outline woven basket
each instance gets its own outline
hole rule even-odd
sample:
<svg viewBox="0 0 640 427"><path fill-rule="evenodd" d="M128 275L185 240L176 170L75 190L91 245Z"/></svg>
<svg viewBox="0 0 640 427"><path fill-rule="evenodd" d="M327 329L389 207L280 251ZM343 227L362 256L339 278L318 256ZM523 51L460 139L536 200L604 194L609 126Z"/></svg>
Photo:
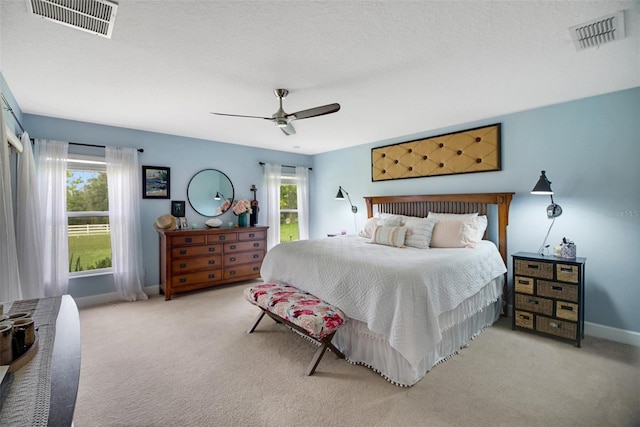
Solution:
<svg viewBox="0 0 640 427"><path fill-rule="evenodd" d="M575 340L577 336L577 325L574 323L553 319L547 318L543 316L538 316L536 319L536 330L545 333L569 339Z"/></svg>
<svg viewBox="0 0 640 427"><path fill-rule="evenodd" d="M556 298L568 301L578 302L578 286L567 284L540 280L537 284L537 294L541 296Z"/></svg>
<svg viewBox="0 0 640 427"><path fill-rule="evenodd" d="M549 279L553 279L553 264L544 262L538 262L526 260L515 260L515 274Z"/></svg>

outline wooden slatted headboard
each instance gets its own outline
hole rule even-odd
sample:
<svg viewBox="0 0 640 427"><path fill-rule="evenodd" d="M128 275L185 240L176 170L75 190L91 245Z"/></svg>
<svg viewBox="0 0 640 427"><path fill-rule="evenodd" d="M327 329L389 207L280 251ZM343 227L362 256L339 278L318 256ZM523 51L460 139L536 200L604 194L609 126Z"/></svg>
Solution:
<svg viewBox="0 0 640 427"><path fill-rule="evenodd" d="M472 213L477 212L481 215L487 215L489 205L497 205L498 227L498 239L497 246L506 266L507 264L507 229L510 203L514 194L512 191L503 193L482 193L460 194L425 195L381 196L364 197L367 208L368 218L372 217L376 212L380 212L419 217L426 217L429 211L439 213ZM505 304L507 294L506 290L507 284L506 279L503 289L503 304Z"/></svg>

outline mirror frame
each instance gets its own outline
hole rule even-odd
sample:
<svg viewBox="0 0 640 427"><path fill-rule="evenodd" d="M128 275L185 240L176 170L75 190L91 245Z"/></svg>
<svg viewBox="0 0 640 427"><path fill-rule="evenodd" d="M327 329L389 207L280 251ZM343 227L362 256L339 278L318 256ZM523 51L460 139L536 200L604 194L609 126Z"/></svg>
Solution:
<svg viewBox="0 0 640 427"><path fill-rule="evenodd" d="M193 175L188 184L187 189L187 198L189 203L196 213L206 217L216 217L224 214L233 204L235 194L235 190L232 182L226 174L219 170L211 168L207 168L199 171ZM195 194L190 194L193 192L201 189L196 187L197 179L194 183L194 181L198 176L202 176L206 172L216 172L220 175L220 179L226 179L226 180L231 188L231 197L229 197L222 192L220 187L210 189L206 188L207 194L211 193L211 197L214 197L216 193L222 193L229 202L227 208L223 211L218 210L213 211L214 207L212 207L210 211L208 206L203 206L198 199ZM205 196L200 196L200 198L207 197Z"/></svg>

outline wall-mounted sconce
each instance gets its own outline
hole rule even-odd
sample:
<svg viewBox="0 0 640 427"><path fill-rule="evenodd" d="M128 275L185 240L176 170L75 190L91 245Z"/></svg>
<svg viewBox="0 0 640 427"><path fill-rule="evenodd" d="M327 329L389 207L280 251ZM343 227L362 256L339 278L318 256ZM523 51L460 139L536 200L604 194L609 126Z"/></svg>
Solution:
<svg viewBox="0 0 640 427"><path fill-rule="evenodd" d="M545 170L543 170L537 183L531 192L531 194L540 195L549 195L551 199L551 203L546 210L548 219L552 219L552 221L545 237L543 243L537 253L543 254L544 251L548 246L546 242L556 218L562 214L562 208L553 201L553 192L551 188L551 182L547 179Z"/></svg>
<svg viewBox="0 0 640 427"><path fill-rule="evenodd" d="M354 214L358 212L357 207L352 204L351 199L350 201L349 193L340 186L337 194L335 198L337 200L345 200L344 194L346 194L349 202L351 206L351 210Z"/></svg>

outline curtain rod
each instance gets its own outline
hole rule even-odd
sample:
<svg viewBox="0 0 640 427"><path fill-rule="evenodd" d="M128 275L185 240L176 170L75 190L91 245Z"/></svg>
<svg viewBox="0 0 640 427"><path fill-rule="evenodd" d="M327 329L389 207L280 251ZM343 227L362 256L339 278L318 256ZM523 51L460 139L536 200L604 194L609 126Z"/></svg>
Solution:
<svg viewBox="0 0 640 427"><path fill-rule="evenodd" d="M100 145L84 143L68 142L68 144L80 146L97 147L102 148L106 148L106 146L104 145ZM136 150L139 152L142 153L144 152L144 149L140 148Z"/></svg>
<svg viewBox="0 0 640 427"><path fill-rule="evenodd" d="M11 106L5 97L4 94L0 94L3 101L6 105L7 111L9 111L18 125L21 129L23 133L27 131L25 129L19 120Z"/></svg>
<svg viewBox="0 0 640 427"><path fill-rule="evenodd" d="M281 165L279 166L291 168L295 168L298 166L286 165ZM264 162L259 162L260 165L263 166L267 163ZM308 167L308 170L312 170L312 168L310 167Z"/></svg>

